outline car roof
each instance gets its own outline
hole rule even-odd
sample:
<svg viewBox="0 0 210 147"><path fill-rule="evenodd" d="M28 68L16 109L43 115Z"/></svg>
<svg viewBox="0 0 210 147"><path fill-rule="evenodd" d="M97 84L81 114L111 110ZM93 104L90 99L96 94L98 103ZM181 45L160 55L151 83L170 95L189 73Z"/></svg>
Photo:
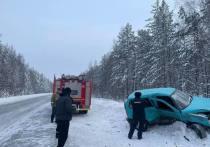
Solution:
<svg viewBox="0 0 210 147"><path fill-rule="evenodd" d="M153 96L168 96L172 95L175 91L177 89L173 88L150 88L152 89L147 89L137 90L132 93L128 96L128 99L132 99L136 96L134 96L135 92L141 92L142 96L140 97L145 98Z"/></svg>

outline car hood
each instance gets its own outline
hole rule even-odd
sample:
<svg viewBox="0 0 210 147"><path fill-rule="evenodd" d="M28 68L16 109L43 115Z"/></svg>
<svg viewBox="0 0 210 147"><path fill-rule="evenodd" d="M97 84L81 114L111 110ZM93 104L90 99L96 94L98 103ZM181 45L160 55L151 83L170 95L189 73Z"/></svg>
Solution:
<svg viewBox="0 0 210 147"><path fill-rule="evenodd" d="M199 112L203 112L210 111L210 98L207 98L194 96L192 101L190 105L182 111L187 112L196 112L194 113Z"/></svg>

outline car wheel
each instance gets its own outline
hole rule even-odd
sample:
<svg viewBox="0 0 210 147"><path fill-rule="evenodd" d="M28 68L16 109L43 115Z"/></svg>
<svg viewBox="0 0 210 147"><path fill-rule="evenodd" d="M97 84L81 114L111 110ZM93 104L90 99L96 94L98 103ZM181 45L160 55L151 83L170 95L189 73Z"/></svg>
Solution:
<svg viewBox="0 0 210 147"><path fill-rule="evenodd" d="M207 137L206 131L203 126L202 126L198 124L193 124L189 126L192 130L194 130L197 135L202 139Z"/></svg>

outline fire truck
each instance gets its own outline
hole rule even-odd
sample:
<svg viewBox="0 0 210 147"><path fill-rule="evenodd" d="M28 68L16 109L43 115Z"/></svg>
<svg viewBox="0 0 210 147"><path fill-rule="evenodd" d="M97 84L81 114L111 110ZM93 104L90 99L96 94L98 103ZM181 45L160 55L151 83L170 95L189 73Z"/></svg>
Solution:
<svg viewBox="0 0 210 147"><path fill-rule="evenodd" d="M73 98L72 109L82 114L86 114L90 108L91 104L92 83L92 82L85 79L85 75L74 76L72 75L64 75L64 73L61 77L56 79L55 75L54 77L53 90L54 95L57 91L57 90L61 90L68 87L71 88L71 97Z"/></svg>

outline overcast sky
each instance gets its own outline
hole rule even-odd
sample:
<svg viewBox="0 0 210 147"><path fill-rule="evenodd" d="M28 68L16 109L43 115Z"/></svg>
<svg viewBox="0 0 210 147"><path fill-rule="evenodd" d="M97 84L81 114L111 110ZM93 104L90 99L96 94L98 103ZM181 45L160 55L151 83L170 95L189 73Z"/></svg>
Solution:
<svg viewBox="0 0 210 147"><path fill-rule="evenodd" d="M96 61L94 60L100 61L101 57L112 49L113 42L122 27L128 22L132 24L135 30L145 27L146 23L145 20L151 16L150 12L152 8L151 6L156 0L0 0L0 33L2 42L13 46L17 52L22 54L28 64L51 79L55 73L58 76L63 73L68 74L78 74L87 70L90 63ZM175 7L172 3L173 0L167 0L170 1L171 9Z"/></svg>

